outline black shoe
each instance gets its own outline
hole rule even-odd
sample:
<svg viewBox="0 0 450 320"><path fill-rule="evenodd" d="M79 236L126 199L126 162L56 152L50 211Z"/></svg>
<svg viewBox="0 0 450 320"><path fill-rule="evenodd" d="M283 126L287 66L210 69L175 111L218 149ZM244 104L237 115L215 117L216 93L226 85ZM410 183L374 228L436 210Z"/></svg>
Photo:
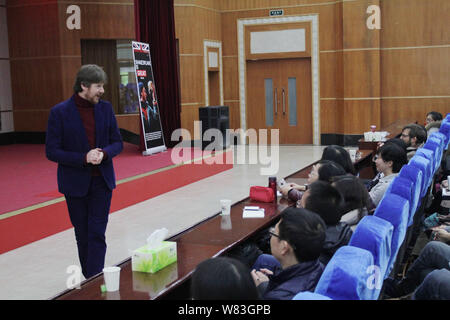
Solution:
<svg viewBox="0 0 450 320"><path fill-rule="evenodd" d="M393 278L390 277L384 280L384 294L392 298L397 298L403 296L408 293L403 292L400 287L399 284L401 280L397 280Z"/></svg>

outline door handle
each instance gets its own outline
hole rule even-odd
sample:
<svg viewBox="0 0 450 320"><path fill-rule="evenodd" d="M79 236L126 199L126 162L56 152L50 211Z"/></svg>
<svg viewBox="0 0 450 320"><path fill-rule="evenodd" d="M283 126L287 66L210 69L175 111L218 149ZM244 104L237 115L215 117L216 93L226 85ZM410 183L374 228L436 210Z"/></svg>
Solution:
<svg viewBox="0 0 450 320"><path fill-rule="evenodd" d="M277 115L278 109L278 103L277 92L277 88L275 88L275 115Z"/></svg>
<svg viewBox="0 0 450 320"><path fill-rule="evenodd" d="M286 111L285 94L285 90L283 87L282 91L282 95L283 109L283 115L285 115Z"/></svg>

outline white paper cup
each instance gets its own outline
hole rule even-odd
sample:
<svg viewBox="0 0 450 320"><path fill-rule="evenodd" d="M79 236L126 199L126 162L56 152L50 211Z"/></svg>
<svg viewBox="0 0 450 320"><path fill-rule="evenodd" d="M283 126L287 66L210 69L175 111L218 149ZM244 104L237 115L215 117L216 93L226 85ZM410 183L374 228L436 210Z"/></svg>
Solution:
<svg viewBox="0 0 450 320"><path fill-rule="evenodd" d="M221 214L224 215L230 215L231 201L232 200L222 199L224 200L220 200L221 210Z"/></svg>
<svg viewBox="0 0 450 320"><path fill-rule="evenodd" d="M103 270L104 278L107 292L112 292L117 291L119 290L120 280L120 274L121 268L119 267L105 267Z"/></svg>
<svg viewBox="0 0 450 320"><path fill-rule="evenodd" d="M353 163L354 162L356 161L356 156L357 150L355 149L349 149L348 151L351 159Z"/></svg>
<svg viewBox="0 0 450 320"><path fill-rule="evenodd" d="M230 215L223 215L221 218L221 229L224 230L228 230L232 229L232 226L231 219Z"/></svg>

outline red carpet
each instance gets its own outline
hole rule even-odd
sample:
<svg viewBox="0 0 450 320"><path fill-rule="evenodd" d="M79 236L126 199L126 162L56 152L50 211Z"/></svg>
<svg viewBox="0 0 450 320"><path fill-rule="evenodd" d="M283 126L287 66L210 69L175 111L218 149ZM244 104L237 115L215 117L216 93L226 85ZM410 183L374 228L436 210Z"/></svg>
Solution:
<svg viewBox="0 0 450 320"><path fill-rule="evenodd" d="M0 254L72 227L69 220L66 205L62 195L57 191L56 174L56 164L45 158L45 145L10 145L0 147L0 173L1 179L0 186ZM221 160L232 151L225 154L220 153L209 159L219 159L217 164L208 164L200 162L185 164L171 159L172 150L149 156L142 156L137 146L125 143L123 152L114 159L114 163L118 185L114 191L111 207L111 213L145 200L232 168L232 164L221 164ZM202 158L202 150L189 148L190 155L187 159L197 159ZM42 206L38 204L54 199L56 202ZM131 177L131 181L120 181ZM204 157L211 156L205 152ZM37 208L29 207L37 204ZM162 170L147 174L158 169ZM23 213L16 210L23 209Z"/></svg>

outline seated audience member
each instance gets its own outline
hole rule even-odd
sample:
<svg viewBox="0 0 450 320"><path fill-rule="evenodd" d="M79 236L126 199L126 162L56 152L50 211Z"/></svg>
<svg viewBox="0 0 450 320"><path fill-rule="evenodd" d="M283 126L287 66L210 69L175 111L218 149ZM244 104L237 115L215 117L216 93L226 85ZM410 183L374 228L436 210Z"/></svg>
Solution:
<svg viewBox="0 0 450 320"><path fill-rule="evenodd" d="M336 145L330 145L325 148L323 152L321 160L328 160L333 161L341 165L347 173L354 175L356 175L356 171L353 165L352 161L348 152L346 149L340 146Z"/></svg>
<svg viewBox="0 0 450 320"><path fill-rule="evenodd" d="M257 260L251 273L258 290L264 299L279 300L291 300L299 291L313 291L322 273L324 268L318 259L322 249L325 237L325 225L322 219L316 214L308 210L301 208L290 207L281 212L280 221L270 230L271 238L270 243L272 255L263 254Z"/></svg>
<svg viewBox="0 0 450 320"><path fill-rule="evenodd" d="M419 256L407 271L404 278L400 280L389 278L385 280L385 294L392 298L404 296L415 291L413 295L413 299L419 299L423 300L434 299L450 299L450 278L449 274L450 267L449 263L450 259L450 246L444 243L436 241L431 241L423 248Z"/></svg>
<svg viewBox="0 0 450 320"><path fill-rule="evenodd" d="M374 158L377 170L380 173L382 173L382 177L373 182L368 191L372 201L375 206L380 202L383 196L389 185L392 181L398 174L403 165L407 163L406 152L395 144L390 143L383 145L379 150L378 148L377 153Z"/></svg>
<svg viewBox="0 0 450 320"><path fill-rule="evenodd" d="M366 188L358 177L348 175L346 176L337 176L332 179L332 186L336 188L341 193L344 198L344 204L342 210L343 215L341 217L340 221L347 223L351 228L353 232L354 230L361 219L365 216L374 211L375 207L373 204Z"/></svg>
<svg viewBox="0 0 450 320"><path fill-rule="evenodd" d="M206 260L200 263L196 268L192 276L191 287L191 295L194 300L252 300L259 299L260 297L250 273L250 269L239 261L228 257L219 257Z"/></svg>
<svg viewBox="0 0 450 320"><path fill-rule="evenodd" d="M343 198L340 192L330 184L322 181L315 181L308 189L305 193L300 202L300 206L318 214L324 221L326 225L326 236L320 259L320 260L325 266L339 247L347 245L353 233L349 225L344 222L340 222L342 214L342 210L344 203Z"/></svg>
<svg viewBox="0 0 450 320"><path fill-rule="evenodd" d="M419 125L415 124L409 124L402 129L401 138L407 145L407 161L409 161L414 155L417 149L423 146L427 138L427 133L425 129Z"/></svg>
<svg viewBox="0 0 450 320"><path fill-rule="evenodd" d="M427 132L427 136L434 132L438 132L440 128L443 118L442 114L438 112L434 111L432 111L427 114L425 128Z"/></svg>
<svg viewBox="0 0 450 320"><path fill-rule="evenodd" d="M397 145L402 148L405 152L406 153L407 146L405 142L402 139L398 138L392 138L384 142L379 142L377 148L377 150L381 147L386 144L392 143ZM383 173L382 172L378 172L372 180L364 179L362 180L367 189L368 190L369 190L377 183L379 179L383 177ZM376 157L374 157L373 162L373 166L376 171L375 161Z"/></svg>
<svg viewBox="0 0 450 320"><path fill-rule="evenodd" d="M345 170L338 164L332 161L326 160L321 160L315 165L313 167L310 173L309 172L307 183L309 185L318 180L323 181L329 182L332 177L346 174ZM294 183L289 183L284 186L280 188L280 192L286 197L293 201L297 201L301 199L303 193L306 189L306 186L302 186Z"/></svg>

